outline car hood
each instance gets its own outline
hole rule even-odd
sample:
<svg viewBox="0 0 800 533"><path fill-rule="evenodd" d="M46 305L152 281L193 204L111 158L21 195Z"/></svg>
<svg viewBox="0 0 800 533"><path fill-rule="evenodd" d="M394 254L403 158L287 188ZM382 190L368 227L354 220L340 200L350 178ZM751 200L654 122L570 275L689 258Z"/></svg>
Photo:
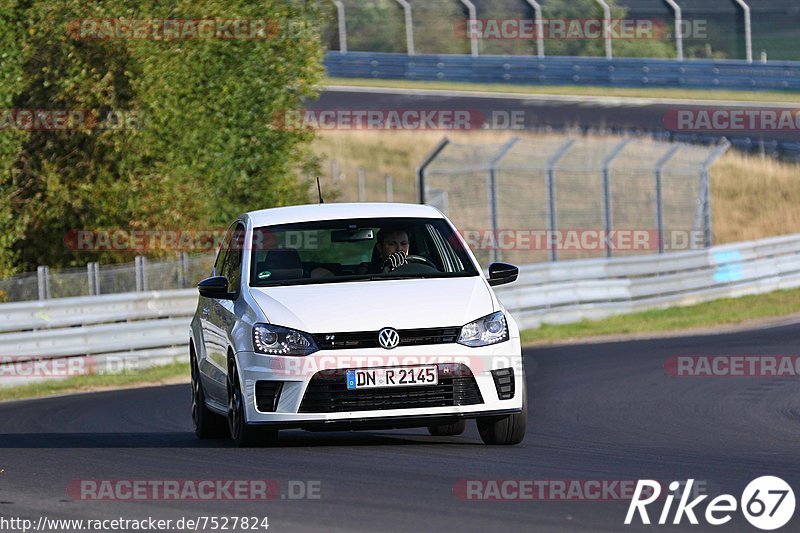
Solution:
<svg viewBox="0 0 800 533"><path fill-rule="evenodd" d="M484 280L477 276L466 278L391 280L251 288L251 293L270 323L314 333L358 331L375 331L385 327L401 329L455 326L461 326L494 311L493 299Z"/></svg>

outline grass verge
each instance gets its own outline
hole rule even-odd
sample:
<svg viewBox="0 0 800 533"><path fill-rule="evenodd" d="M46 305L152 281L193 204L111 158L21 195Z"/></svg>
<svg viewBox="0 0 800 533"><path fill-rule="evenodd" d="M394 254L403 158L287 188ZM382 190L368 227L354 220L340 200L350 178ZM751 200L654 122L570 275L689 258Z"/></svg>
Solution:
<svg viewBox="0 0 800 533"><path fill-rule="evenodd" d="M362 79L352 78L328 78L323 85L337 85L367 87L377 87L409 89L450 90L476 92L532 95L626 97L665 99L674 99L694 101L712 100L750 102L762 104L777 103L797 103L799 93L775 91L749 91L654 88L616 88L596 86L562 86L501 84L454 82Z"/></svg>
<svg viewBox="0 0 800 533"><path fill-rule="evenodd" d="M585 320L577 323L558 325L544 325L537 329L523 330L521 336L523 345L546 344L600 336L617 335L662 333L726 325L736 325L754 320L779 317L800 312L800 288L757 295L722 299L689 306L652 310L591 321Z"/></svg>
<svg viewBox="0 0 800 533"><path fill-rule="evenodd" d="M76 376L61 380L53 380L5 388L0 388L0 401L42 397L62 394L115 389L132 388L138 386L146 386L175 383L182 378L189 378L189 364L181 362L163 366L151 367L135 373L111 374L99 374L80 376Z"/></svg>

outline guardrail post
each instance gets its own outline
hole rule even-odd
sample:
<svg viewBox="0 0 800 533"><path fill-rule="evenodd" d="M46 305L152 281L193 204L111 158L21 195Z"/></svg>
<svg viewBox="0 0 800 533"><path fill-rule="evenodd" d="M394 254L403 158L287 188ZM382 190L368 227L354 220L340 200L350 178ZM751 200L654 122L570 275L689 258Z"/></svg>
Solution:
<svg viewBox="0 0 800 533"><path fill-rule="evenodd" d="M604 213L606 236L610 235L613 223L612 219L611 206L610 181L610 172L609 167L613 161L630 142L632 139L625 139L614 147L610 154L604 159L602 164L604 204ZM605 239L606 257L612 257L612 250L610 244L610 240L607 236Z"/></svg>
<svg viewBox="0 0 800 533"><path fill-rule="evenodd" d="M37 270L38 292L39 300L45 300L50 298L49 275L49 266L38 266Z"/></svg>
<svg viewBox="0 0 800 533"><path fill-rule="evenodd" d="M445 136L425 158L416 169L417 183L419 203L424 205L426 200L425 195L425 174L428 167L445 148L451 141Z"/></svg>
<svg viewBox="0 0 800 533"><path fill-rule="evenodd" d="M489 160L488 192L491 226L492 233L495 243L497 242L499 226L498 217L497 192L496 173L498 163L511 149L520 139L515 137L502 145L498 152ZM499 251L496 243L490 254L492 262L497 262L499 257Z"/></svg>
<svg viewBox="0 0 800 533"><path fill-rule="evenodd" d="M667 150L667 152L657 161L654 172L656 199L656 223L658 238L659 254L664 254L664 233L663 210L662 181L662 175L663 169L681 147L679 143Z"/></svg>
<svg viewBox="0 0 800 533"><path fill-rule="evenodd" d="M550 261L557 261L557 256L556 241L553 237L556 230L555 188L555 166L558 162L569 150L576 142L574 139L570 139L560 146L556 153L547 160L547 190L548 212L548 239L550 242Z"/></svg>
<svg viewBox="0 0 800 533"><path fill-rule="evenodd" d="M701 192L700 203L695 224L695 231L699 230L699 224L702 223L704 235L704 246L709 249L713 244L713 240L710 192L710 168L716 160L727 152L731 145L727 138L723 138L722 142L714 149L706 160L702 163L701 180Z"/></svg>

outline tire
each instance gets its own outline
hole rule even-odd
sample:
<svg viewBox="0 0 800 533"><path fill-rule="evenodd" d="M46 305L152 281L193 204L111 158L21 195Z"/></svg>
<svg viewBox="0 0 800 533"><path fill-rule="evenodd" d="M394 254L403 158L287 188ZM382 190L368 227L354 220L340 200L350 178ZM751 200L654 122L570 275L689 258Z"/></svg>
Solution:
<svg viewBox="0 0 800 533"><path fill-rule="evenodd" d="M234 357L229 354L227 383L228 393L228 424L230 435L236 445L240 447L251 447L271 445L276 444L278 437L278 431L261 428L245 423L245 404L246 400L242 390Z"/></svg>
<svg viewBox="0 0 800 533"><path fill-rule="evenodd" d="M210 410L206 405L205 400L205 395L194 348L190 344L191 383L192 389L192 407L191 412L194 431L197 437L201 439L220 438L229 436L228 425L226 419Z"/></svg>
<svg viewBox="0 0 800 533"><path fill-rule="evenodd" d="M484 443L490 445L513 445L521 443L524 438L526 431L528 410L527 405L527 391L525 386L522 391L523 397L522 411L517 413L500 417L489 417L479 418L476 420L479 433Z"/></svg>
<svg viewBox="0 0 800 533"><path fill-rule="evenodd" d="M431 425L427 426L428 432L433 436L457 436L463 434L466 428L466 420L462 419L451 423L438 425Z"/></svg>

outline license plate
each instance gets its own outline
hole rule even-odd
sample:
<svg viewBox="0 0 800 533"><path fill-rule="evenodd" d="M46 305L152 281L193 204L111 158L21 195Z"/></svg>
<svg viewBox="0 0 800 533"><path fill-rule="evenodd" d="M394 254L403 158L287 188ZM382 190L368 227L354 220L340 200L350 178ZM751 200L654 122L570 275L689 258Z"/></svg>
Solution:
<svg viewBox="0 0 800 533"><path fill-rule="evenodd" d="M434 366L412 367L399 367L380 369L359 369L346 371L347 389L351 390L372 388L418 386L433 385L438 384L438 367Z"/></svg>

